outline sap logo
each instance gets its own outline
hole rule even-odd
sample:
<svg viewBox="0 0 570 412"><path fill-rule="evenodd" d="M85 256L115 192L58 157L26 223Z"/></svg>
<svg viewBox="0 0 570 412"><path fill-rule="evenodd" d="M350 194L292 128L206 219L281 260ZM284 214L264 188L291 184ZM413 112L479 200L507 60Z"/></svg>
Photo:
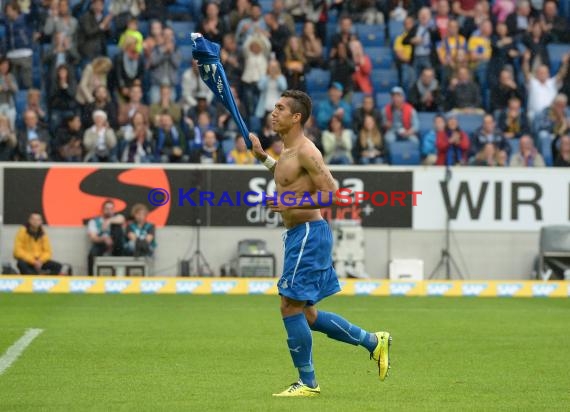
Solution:
<svg viewBox="0 0 570 412"><path fill-rule="evenodd" d="M448 283L431 283L427 285L427 295L430 296L442 296L446 294L452 287L452 285Z"/></svg>
<svg viewBox="0 0 570 412"><path fill-rule="evenodd" d="M95 285L96 281L92 280L72 280L70 283L70 292L75 293L84 293L89 289Z"/></svg>
<svg viewBox="0 0 570 412"><path fill-rule="evenodd" d="M37 280L33 280L33 291L36 292L47 292L49 291L59 283L59 280L45 279L35 279Z"/></svg>
<svg viewBox="0 0 570 412"><path fill-rule="evenodd" d="M414 283L391 283L390 286L390 291L391 295L399 296L403 296L407 295L410 291L410 290L414 288L416 284Z"/></svg>
<svg viewBox="0 0 570 412"><path fill-rule="evenodd" d="M105 282L105 291L108 293L120 293L125 289L131 284L131 281L123 280L109 280Z"/></svg>
<svg viewBox="0 0 570 412"><path fill-rule="evenodd" d="M532 293L534 297L547 297L551 295L558 287L558 285L554 284L536 284L532 286Z"/></svg>
<svg viewBox="0 0 570 412"><path fill-rule="evenodd" d="M511 297L515 295L523 286L522 284L498 284L497 287L497 295L501 297Z"/></svg>
<svg viewBox="0 0 570 412"><path fill-rule="evenodd" d="M465 284L462 286L462 290L463 296L478 296L489 286L486 284Z"/></svg>
<svg viewBox="0 0 570 412"><path fill-rule="evenodd" d="M236 287L237 283L236 281L216 281L212 282L212 293L217 294L223 294L227 293L232 289Z"/></svg>
<svg viewBox="0 0 570 412"><path fill-rule="evenodd" d="M147 281L141 281L140 285L141 291L141 293L155 293L165 286L166 282L162 281L149 280Z"/></svg>
<svg viewBox="0 0 570 412"><path fill-rule="evenodd" d="M250 281L248 285L248 290L250 294L263 294L267 292L268 290L274 286L274 282L272 281Z"/></svg>
<svg viewBox="0 0 570 412"><path fill-rule="evenodd" d="M17 279L0 279L0 292L12 292L23 283L23 280Z"/></svg>
<svg viewBox="0 0 570 412"><path fill-rule="evenodd" d="M186 293L190 294L194 292L195 289L202 285L202 281L180 281L176 282L176 292L179 293Z"/></svg>
<svg viewBox="0 0 570 412"><path fill-rule="evenodd" d="M380 282L359 282L355 283L355 294L358 295L369 295L373 292L380 286Z"/></svg>

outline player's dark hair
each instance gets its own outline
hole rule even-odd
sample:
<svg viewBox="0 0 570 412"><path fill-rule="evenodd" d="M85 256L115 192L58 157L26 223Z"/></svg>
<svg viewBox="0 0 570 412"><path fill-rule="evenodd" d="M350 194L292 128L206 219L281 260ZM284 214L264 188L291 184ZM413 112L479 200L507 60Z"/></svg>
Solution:
<svg viewBox="0 0 570 412"><path fill-rule="evenodd" d="M290 99L290 109L293 114L300 113L301 115L301 126L304 126L311 114L312 110L312 103L310 97L305 93L301 91L297 90L287 90L280 96Z"/></svg>

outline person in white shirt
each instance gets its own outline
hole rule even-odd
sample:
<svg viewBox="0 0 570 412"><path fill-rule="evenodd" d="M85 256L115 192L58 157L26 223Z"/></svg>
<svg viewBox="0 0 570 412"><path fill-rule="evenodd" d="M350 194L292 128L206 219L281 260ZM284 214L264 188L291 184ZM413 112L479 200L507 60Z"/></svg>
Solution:
<svg viewBox="0 0 570 412"><path fill-rule="evenodd" d="M538 66L532 75L529 65L531 56L530 51L527 50L524 55L523 62L523 70L528 89L527 112L529 119L532 122L536 114L548 107L554 100L562 83L568 69L568 64L570 57L570 53L566 54L563 58L561 66L556 76L550 77L549 67L545 65Z"/></svg>

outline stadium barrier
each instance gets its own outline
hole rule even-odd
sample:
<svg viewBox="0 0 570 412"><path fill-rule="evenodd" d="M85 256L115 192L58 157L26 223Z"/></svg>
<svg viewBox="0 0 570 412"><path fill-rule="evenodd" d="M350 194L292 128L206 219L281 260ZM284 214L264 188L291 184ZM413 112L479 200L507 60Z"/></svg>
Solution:
<svg viewBox="0 0 570 412"><path fill-rule="evenodd" d="M185 294L204 295L217 294L240 295L277 295L277 278L190 278L170 277L144 278L78 277L18 276L1 276L0 281L0 292L9 293L53 293L118 294ZM514 281L400 281L341 279L342 290L338 295L353 296L433 296L458 297L535 297L566 298L570 297L570 282Z"/></svg>

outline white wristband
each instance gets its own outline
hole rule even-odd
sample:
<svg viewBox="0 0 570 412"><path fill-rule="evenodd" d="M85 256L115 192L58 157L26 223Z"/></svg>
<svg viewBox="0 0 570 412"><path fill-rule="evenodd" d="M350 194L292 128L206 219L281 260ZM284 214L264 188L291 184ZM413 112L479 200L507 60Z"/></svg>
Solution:
<svg viewBox="0 0 570 412"><path fill-rule="evenodd" d="M268 155L266 159L264 160L263 165L269 170L273 168L276 163L277 163L275 159L274 159Z"/></svg>

